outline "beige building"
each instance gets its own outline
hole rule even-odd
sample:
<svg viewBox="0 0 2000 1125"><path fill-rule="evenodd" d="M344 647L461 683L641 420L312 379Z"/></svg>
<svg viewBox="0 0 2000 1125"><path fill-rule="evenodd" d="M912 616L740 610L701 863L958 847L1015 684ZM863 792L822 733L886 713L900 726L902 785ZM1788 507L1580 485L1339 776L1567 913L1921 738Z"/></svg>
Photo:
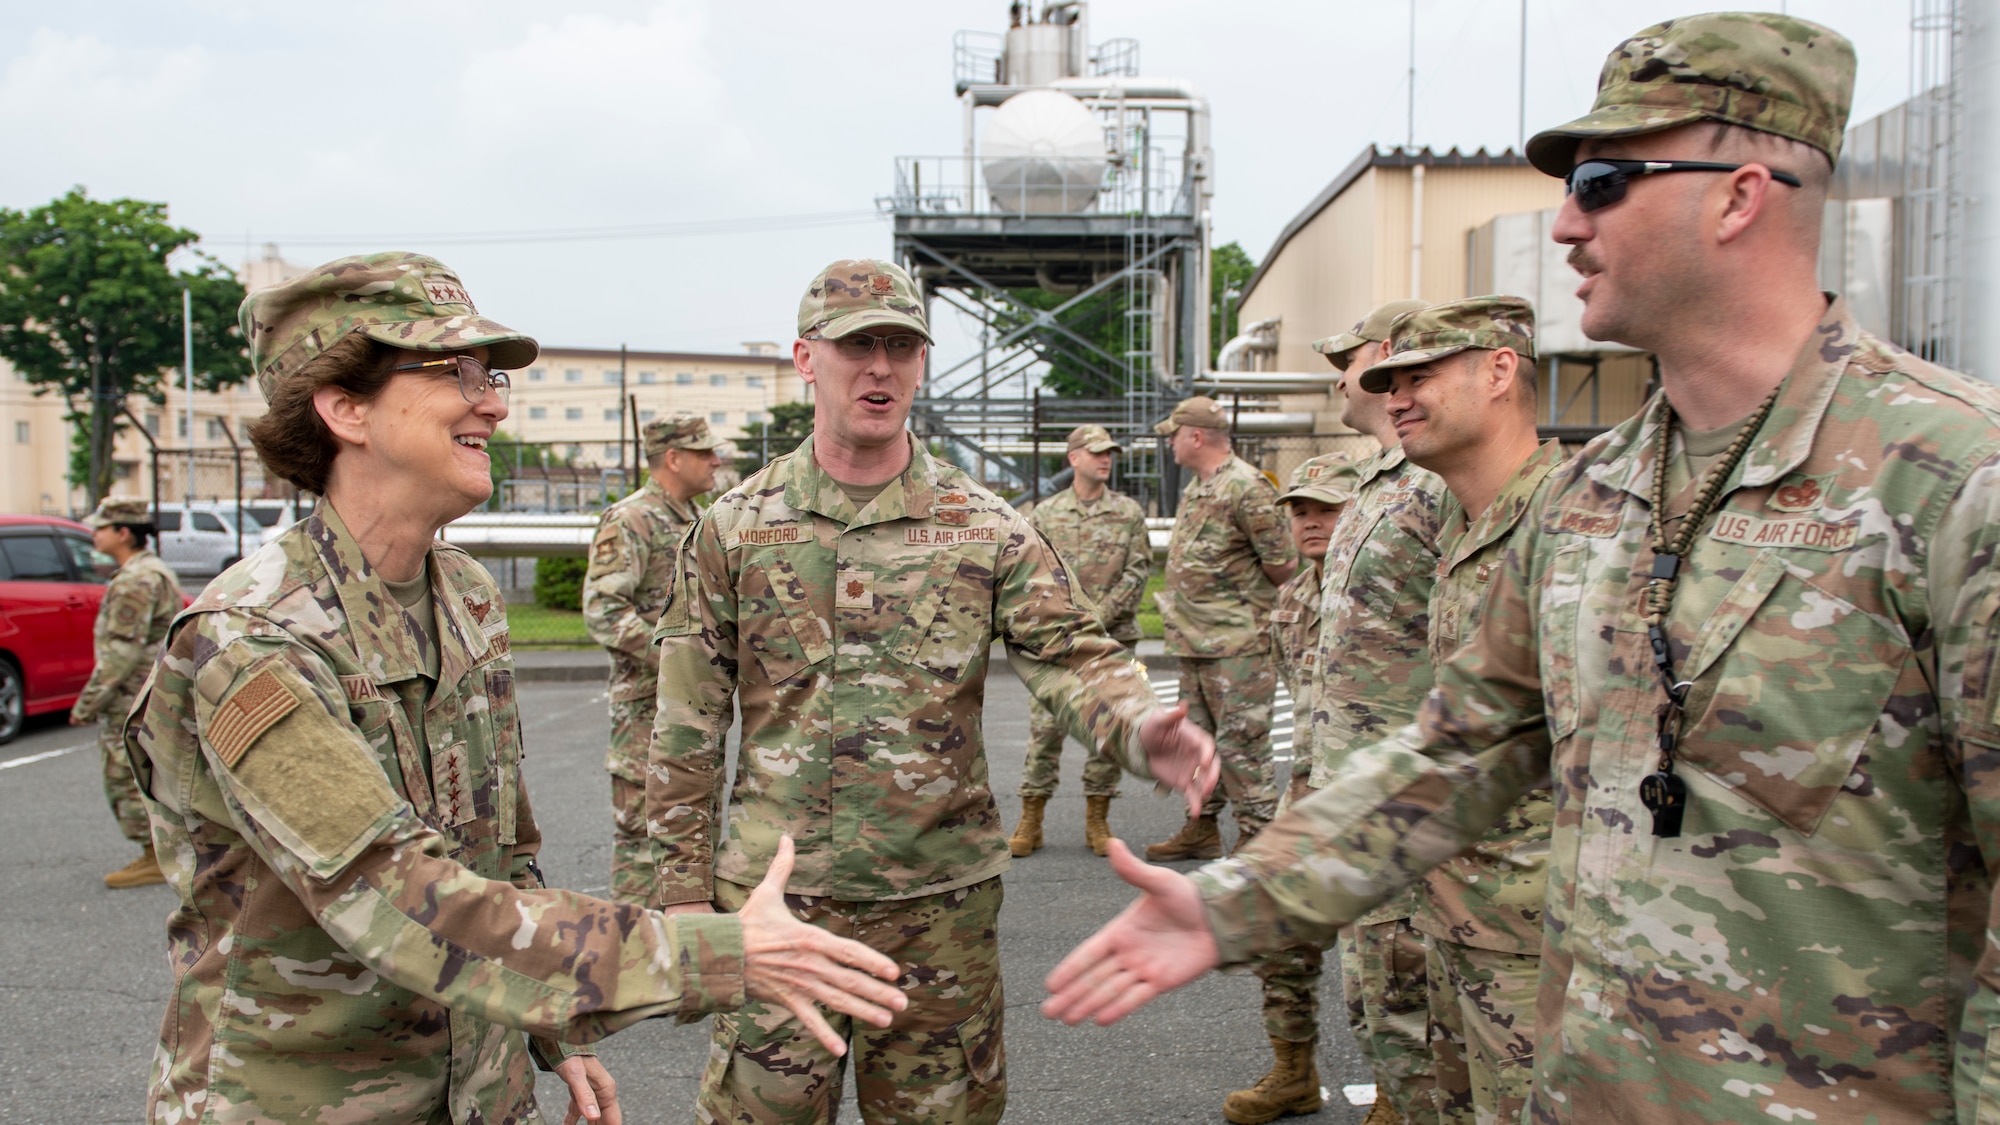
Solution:
<svg viewBox="0 0 2000 1125"><path fill-rule="evenodd" d="M1580 427L1616 422L1636 410L1651 372L1650 359L1627 349L1585 340L1576 326L1582 307L1572 294L1575 282L1545 228L1563 198L1563 186L1512 152L1443 153L1372 148L1364 151L1285 227L1245 287L1240 306L1241 324L1279 318L1276 353L1267 361L1274 371L1324 372L1327 361L1311 349L1311 341L1346 331L1369 310L1386 301L1413 297L1434 303L1494 292L1515 292L1534 301L1542 324L1540 379L1544 423ZM1314 413L1316 433L1340 431L1338 395L1282 395L1281 410Z"/></svg>
<svg viewBox="0 0 2000 1125"><path fill-rule="evenodd" d="M684 411L705 417L720 438L741 439L748 424L769 421L774 405L804 399L805 389L788 355L774 342L751 342L740 354L545 347L533 366L515 374L510 414L502 429L522 442L551 443L555 453L585 466L618 467L622 418L628 460L633 420L620 412L621 385L636 407L638 423Z"/></svg>

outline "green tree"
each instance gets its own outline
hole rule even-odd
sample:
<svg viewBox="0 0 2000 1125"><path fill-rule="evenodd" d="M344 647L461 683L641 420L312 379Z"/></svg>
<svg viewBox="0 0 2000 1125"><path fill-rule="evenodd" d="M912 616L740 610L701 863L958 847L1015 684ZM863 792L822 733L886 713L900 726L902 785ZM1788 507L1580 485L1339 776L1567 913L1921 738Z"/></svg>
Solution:
<svg viewBox="0 0 2000 1125"><path fill-rule="evenodd" d="M745 478L762 468L768 458L774 459L792 451L813 432L813 405L805 402L789 402L773 405L770 422L754 422L744 425L745 436L734 443L740 454L735 460L735 468Z"/></svg>
<svg viewBox="0 0 2000 1125"><path fill-rule="evenodd" d="M1233 241L1213 249L1211 253L1211 310L1210 368L1215 365L1221 346L1238 333L1240 295L1257 265L1237 242ZM1231 300L1226 296L1230 289L1236 290L1239 296Z"/></svg>
<svg viewBox="0 0 2000 1125"><path fill-rule="evenodd" d="M166 204L126 199L99 202L79 186L60 198L26 212L0 208L0 353L40 394L60 393L65 399L69 424L85 431L82 484L93 506L110 488L115 472L112 453L120 409L132 394L163 402L163 377L182 362L182 289L191 293L196 386L207 391L241 383L250 372L235 313L245 294L233 272L208 255L188 249L200 236L169 223ZM174 272L167 263L178 252L194 258L195 269Z"/></svg>

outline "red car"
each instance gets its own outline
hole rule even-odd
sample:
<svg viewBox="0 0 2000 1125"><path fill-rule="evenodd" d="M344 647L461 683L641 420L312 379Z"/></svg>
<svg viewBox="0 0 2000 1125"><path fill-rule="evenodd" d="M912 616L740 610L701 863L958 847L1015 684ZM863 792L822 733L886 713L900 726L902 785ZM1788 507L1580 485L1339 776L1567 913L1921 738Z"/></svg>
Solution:
<svg viewBox="0 0 2000 1125"><path fill-rule="evenodd" d="M42 516L0 515L0 744L15 738L28 717L70 709L94 667L93 629L107 581L95 572L91 529L76 521Z"/></svg>

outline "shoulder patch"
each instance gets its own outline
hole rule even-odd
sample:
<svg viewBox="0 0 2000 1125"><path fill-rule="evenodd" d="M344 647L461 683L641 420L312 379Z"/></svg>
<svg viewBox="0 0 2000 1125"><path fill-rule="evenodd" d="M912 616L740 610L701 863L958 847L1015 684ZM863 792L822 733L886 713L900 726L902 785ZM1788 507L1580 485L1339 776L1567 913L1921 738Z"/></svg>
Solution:
<svg viewBox="0 0 2000 1125"><path fill-rule="evenodd" d="M233 768L261 735L300 704L299 698L268 666L252 678L221 704L207 728L208 739L225 766Z"/></svg>

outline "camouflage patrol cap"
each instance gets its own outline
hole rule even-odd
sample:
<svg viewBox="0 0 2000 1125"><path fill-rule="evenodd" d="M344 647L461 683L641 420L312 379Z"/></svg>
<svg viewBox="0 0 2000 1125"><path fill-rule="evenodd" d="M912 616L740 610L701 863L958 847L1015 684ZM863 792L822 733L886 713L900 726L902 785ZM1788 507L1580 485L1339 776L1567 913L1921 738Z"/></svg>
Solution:
<svg viewBox="0 0 2000 1125"><path fill-rule="evenodd" d="M890 326L908 329L933 342L927 326L921 295L908 273L892 263L876 259L838 260L818 273L799 304L798 331L801 338L814 334L834 340L869 327Z"/></svg>
<svg viewBox="0 0 2000 1125"><path fill-rule="evenodd" d="M1067 450L1072 451L1082 449L1092 453L1098 453L1122 449L1121 445L1115 441L1104 427L1099 425L1082 425L1072 429L1067 438Z"/></svg>
<svg viewBox="0 0 2000 1125"><path fill-rule="evenodd" d="M1312 499L1331 505L1346 503L1355 497L1359 481L1356 461L1349 453L1335 452L1315 457L1301 464L1294 470L1286 490L1276 498L1276 503L1287 504L1298 499Z"/></svg>
<svg viewBox="0 0 2000 1125"><path fill-rule="evenodd" d="M1647 134L1698 121L1722 122L1787 137L1816 148L1837 162L1852 101L1856 63L1853 45L1838 33L1801 19L1763 12L1720 12L1671 20L1643 29L1611 52L1603 68L1592 112L1574 121L1538 133L1526 142L1526 156L1535 167L1551 176L1566 177L1574 165L1576 148L1582 140Z"/></svg>
<svg viewBox="0 0 2000 1125"><path fill-rule="evenodd" d="M497 370L514 370L531 363L540 350L534 339L480 316L456 273L431 257L407 252L387 252L336 259L280 284L250 293L240 307L239 322L263 396L268 401L279 381L294 374L336 342L355 331L391 347L421 351L454 352L484 346L490 349L489 366Z"/></svg>
<svg viewBox="0 0 2000 1125"><path fill-rule="evenodd" d="M707 421L696 415L684 413L646 423L642 430L644 455L649 459L671 449L702 451L712 450L723 443L714 437Z"/></svg>
<svg viewBox="0 0 2000 1125"><path fill-rule="evenodd" d="M148 504L141 499L125 497L104 497L93 512L82 521L89 527L98 528L121 524L140 525L149 525L153 523L153 514Z"/></svg>
<svg viewBox="0 0 2000 1125"><path fill-rule="evenodd" d="M1170 435L1183 426L1222 430L1230 429L1229 416L1215 400L1207 396L1194 396L1177 403L1168 418L1154 426L1155 433L1162 435Z"/></svg>
<svg viewBox="0 0 2000 1125"><path fill-rule="evenodd" d="M1427 307L1422 300L1404 299L1383 304L1371 312L1348 332L1314 341L1312 345L1313 349L1325 355L1335 368L1344 372L1348 369L1355 351L1366 343L1387 340L1391 325L1397 317Z"/></svg>
<svg viewBox="0 0 2000 1125"><path fill-rule="evenodd" d="M1359 375L1358 382L1363 390L1377 394L1388 390L1393 369L1420 365L1474 348L1489 349L1509 348L1531 362L1535 359L1533 306L1527 299L1513 296L1491 295L1444 303L1406 315L1395 322L1384 357Z"/></svg>

